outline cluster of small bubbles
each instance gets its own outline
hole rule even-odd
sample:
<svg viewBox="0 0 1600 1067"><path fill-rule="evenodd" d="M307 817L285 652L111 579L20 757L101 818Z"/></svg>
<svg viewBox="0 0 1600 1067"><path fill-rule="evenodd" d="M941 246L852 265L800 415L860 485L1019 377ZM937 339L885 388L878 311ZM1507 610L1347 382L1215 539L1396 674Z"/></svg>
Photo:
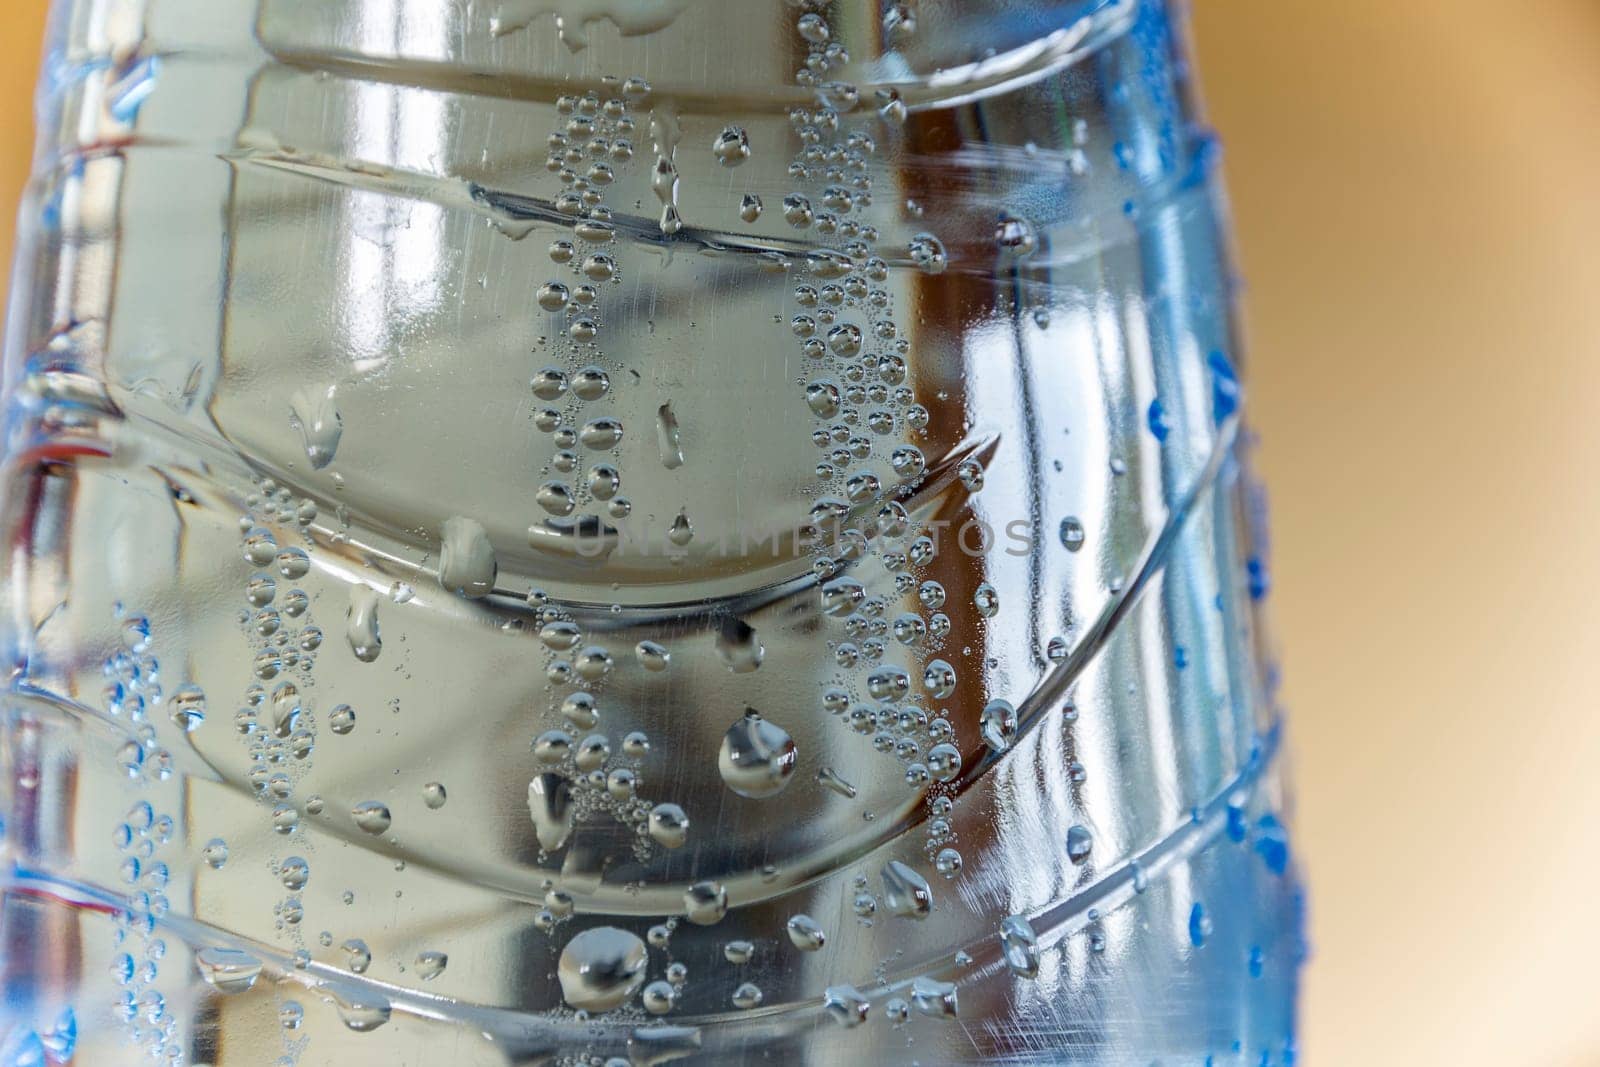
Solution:
<svg viewBox="0 0 1600 1067"><path fill-rule="evenodd" d="M114 943L123 950L113 960L113 973L122 987L120 995L121 1015L135 1044L145 1039L152 1054L169 1062L181 1063L183 1055L175 1018L167 1009L164 996L157 987L167 943L155 934L160 920L171 908L165 892L170 878L168 866L160 856L173 837L176 824L170 815L158 813L148 799L136 801L113 828L113 842L124 855L121 867L123 878L128 885L126 905L114 912ZM197 957L198 969L209 978L206 961ZM241 973L238 979L247 985L255 976ZM221 858L227 858L224 844Z"/></svg>

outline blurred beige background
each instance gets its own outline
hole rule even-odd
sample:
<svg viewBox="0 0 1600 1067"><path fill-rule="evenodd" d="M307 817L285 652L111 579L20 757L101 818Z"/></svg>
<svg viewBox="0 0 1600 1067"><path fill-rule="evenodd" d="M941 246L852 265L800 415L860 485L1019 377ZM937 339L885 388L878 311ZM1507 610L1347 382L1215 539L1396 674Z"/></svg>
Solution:
<svg viewBox="0 0 1600 1067"><path fill-rule="evenodd" d="M1600 0L1543 0L1525 6L1479 0L1196 0L1194 14L1211 117L1223 133L1243 266L1250 280L1251 400L1276 516L1275 611L1285 654L1299 787L1298 840L1312 880L1314 958L1306 980L1303 1049L1310 1064L1600 1064L1594 966L1600 959L1600 716L1591 669L1600 659L1600 537ZM0 27L0 205L15 204L27 169L42 0L7 0ZM11 247L11 210L0 207L0 250Z"/></svg>

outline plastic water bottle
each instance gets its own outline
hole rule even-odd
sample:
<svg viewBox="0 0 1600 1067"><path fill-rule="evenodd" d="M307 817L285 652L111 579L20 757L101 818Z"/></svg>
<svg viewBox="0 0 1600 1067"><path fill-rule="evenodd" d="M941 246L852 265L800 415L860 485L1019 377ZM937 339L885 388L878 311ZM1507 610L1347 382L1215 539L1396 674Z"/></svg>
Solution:
<svg viewBox="0 0 1600 1067"><path fill-rule="evenodd" d="M1210 140L1198 123L1179 24L1160 0L64 0L55 9L5 353L3 814L0 1063L295 1065L1290 1063L1302 901L1289 849L1272 659L1258 629L1269 573L1244 459L1231 285Z"/></svg>

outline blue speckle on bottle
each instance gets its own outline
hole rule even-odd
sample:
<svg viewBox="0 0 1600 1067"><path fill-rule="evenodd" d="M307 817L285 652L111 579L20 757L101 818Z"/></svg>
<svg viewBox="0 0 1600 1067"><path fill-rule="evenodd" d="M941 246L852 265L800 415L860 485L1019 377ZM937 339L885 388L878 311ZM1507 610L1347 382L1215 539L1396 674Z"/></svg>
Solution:
<svg viewBox="0 0 1600 1067"><path fill-rule="evenodd" d="M45 1048L36 1032L26 1027L17 1027L9 1032L0 1048L0 1067L44 1067L46 1060Z"/></svg>
<svg viewBox="0 0 1600 1067"><path fill-rule="evenodd" d="M1171 430L1164 407L1159 398L1151 400L1147 413L1147 425L1150 431L1159 442L1165 442L1169 435Z"/></svg>
<svg viewBox="0 0 1600 1067"><path fill-rule="evenodd" d="M1189 664L1189 656L1185 646L1177 646L1174 651L1174 663L1177 670L1185 670Z"/></svg>
<svg viewBox="0 0 1600 1067"><path fill-rule="evenodd" d="M1202 947L1211 929L1211 921L1207 915L1203 906L1200 902L1195 902L1191 909L1188 926L1190 940L1193 946L1197 948Z"/></svg>
<svg viewBox="0 0 1600 1067"><path fill-rule="evenodd" d="M1256 823L1254 850L1273 873L1280 875L1284 874L1288 866L1290 853L1287 830L1275 816L1270 813L1262 816Z"/></svg>
<svg viewBox="0 0 1600 1067"><path fill-rule="evenodd" d="M1237 804L1229 804L1227 810L1226 834L1235 843L1243 842L1247 834L1248 826L1246 815L1243 807Z"/></svg>
<svg viewBox="0 0 1600 1067"><path fill-rule="evenodd" d="M75 1052L78 1039L78 1024L72 1007L66 1007L60 1012L51 1028L41 1038L46 1053L53 1062L64 1063L72 1058Z"/></svg>
<svg viewBox="0 0 1600 1067"><path fill-rule="evenodd" d="M1260 556L1251 556L1246 562L1249 594L1253 600L1259 601L1265 598L1270 589L1270 578L1265 561Z"/></svg>
<svg viewBox="0 0 1600 1067"><path fill-rule="evenodd" d="M1239 378L1231 362L1222 350L1214 350L1207 356L1207 363L1212 375L1212 395L1214 420L1220 424L1238 410L1241 394Z"/></svg>

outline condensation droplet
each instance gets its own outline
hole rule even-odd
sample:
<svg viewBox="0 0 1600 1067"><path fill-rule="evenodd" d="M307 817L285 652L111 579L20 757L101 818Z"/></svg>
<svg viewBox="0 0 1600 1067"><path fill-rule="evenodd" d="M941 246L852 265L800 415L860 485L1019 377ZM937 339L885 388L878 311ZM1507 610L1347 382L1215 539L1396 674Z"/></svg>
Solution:
<svg viewBox="0 0 1600 1067"><path fill-rule="evenodd" d="M788 786L797 762L797 751L794 741L786 731L765 719L753 709L747 709L743 717L732 725L725 733L718 756L718 770L725 783L735 793L744 797L758 799L775 796Z"/></svg>

